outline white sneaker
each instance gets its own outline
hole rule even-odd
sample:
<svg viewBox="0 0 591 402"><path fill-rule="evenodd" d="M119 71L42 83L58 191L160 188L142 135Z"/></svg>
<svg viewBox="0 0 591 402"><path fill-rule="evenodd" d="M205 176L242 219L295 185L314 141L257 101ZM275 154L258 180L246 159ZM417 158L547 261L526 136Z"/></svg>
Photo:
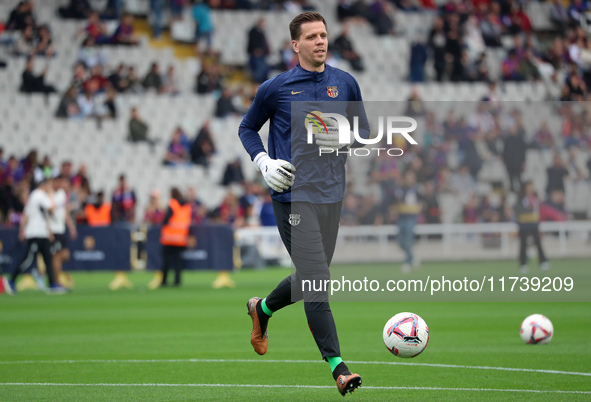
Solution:
<svg viewBox="0 0 591 402"><path fill-rule="evenodd" d="M540 264L540 270L543 271L548 271L550 268L550 263L547 261L546 261Z"/></svg>
<svg viewBox="0 0 591 402"><path fill-rule="evenodd" d="M401 272L407 274L405 273L410 273L412 269L411 265L407 263L404 263L401 267Z"/></svg>
<svg viewBox="0 0 591 402"><path fill-rule="evenodd" d="M523 274L527 273L529 270L529 269L528 265L522 265L520 268L520 272Z"/></svg>

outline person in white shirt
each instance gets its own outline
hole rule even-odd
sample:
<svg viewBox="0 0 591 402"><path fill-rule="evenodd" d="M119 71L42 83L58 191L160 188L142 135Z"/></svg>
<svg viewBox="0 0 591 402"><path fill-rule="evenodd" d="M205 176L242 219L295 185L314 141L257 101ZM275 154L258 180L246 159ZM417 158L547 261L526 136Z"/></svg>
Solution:
<svg viewBox="0 0 591 402"><path fill-rule="evenodd" d="M53 190L48 180L43 180L38 186L30 195L24 210L19 232L19 239L27 242L27 251L21 260L17 265L8 282L7 292L11 294L15 292L15 282L19 275L24 272L30 267L38 253L41 253L46 267L46 271L48 279L49 291L53 293L59 293L64 289L56 283L54 275L51 252L51 242L55 239L50 229L48 217L55 209L55 203L53 197Z"/></svg>
<svg viewBox="0 0 591 402"><path fill-rule="evenodd" d="M66 233L66 227L68 228L69 234L72 239L77 238L77 231L70 214L70 210L68 202L69 198L68 194L69 178L65 176L57 176L52 179L52 184L54 192L54 197L55 209L49 217L49 227L54 237L51 249L53 256L53 268L56 281L62 285L67 285L61 282L62 266L70 257L68 246L68 237Z"/></svg>

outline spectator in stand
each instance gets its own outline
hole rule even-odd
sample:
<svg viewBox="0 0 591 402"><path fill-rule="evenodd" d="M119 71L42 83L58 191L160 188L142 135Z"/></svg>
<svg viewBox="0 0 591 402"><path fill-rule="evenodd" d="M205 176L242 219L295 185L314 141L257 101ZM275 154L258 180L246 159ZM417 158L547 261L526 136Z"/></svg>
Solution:
<svg viewBox="0 0 591 402"><path fill-rule="evenodd" d="M56 89L51 85L45 84L45 77L49 67L45 67L40 75L36 75L34 72L34 56L30 56L27 60L26 64L25 69L22 74L22 82L20 87L20 91L24 93L42 93L46 94L55 93Z"/></svg>
<svg viewBox="0 0 591 402"><path fill-rule="evenodd" d="M214 27L211 14L211 10L207 0L193 0L194 4L192 10L192 14L195 24L195 51L198 56L200 53L200 43L202 39L205 39L207 48L206 47L206 52L210 53L212 45Z"/></svg>
<svg viewBox="0 0 591 402"><path fill-rule="evenodd" d="M103 108L105 113L104 117L115 119L117 118L118 114L116 102L117 92L111 85L107 85L106 94L105 99L103 104Z"/></svg>
<svg viewBox="0 0 591 402"><path fill-rule="evenodd" d="M120 222L135 223L136 196L132 188L127 184L125 175L121 174L119 177L119 183L117 187L113 192L112 199L112 214L114 223Z"/></svg>
<svg viewBox="0 0 591 402"><path fill-rule="evenodd" d="M264 31L265 25L265 19L261 18L257 22L250 30L248 34L248 41L247 52L249 56L249 65L253 80L257 83L261 83L267 80L269 69L266 59L270 53L268 42Z"/></svg>
<svg viewBox="0 0 591 402"><path fill-rule="evenodd" d="M424 115L426 111L424 104L421 98L417 87L413 86L411 90L411 93L407 101L405 116L414 117L420 117Z"/></svg>
<svg viewBox="0 0 591 402"><path fill-rule="evenodd" d="M146 91L147 90L153 89L158 93L162 93L162 78L160 74L160 70L158 62L153 62L148 73L147 73L142 82L142 85Z"/></svg>
<svg viewBox="0 0 591 402"><path fill-rule="evenodd" d="M108 79L110 83L117 92L121 93L126 91L129 87L129 83L124 73L125 66L122 62L109 76Z"/></svg>
<svg viewBox="0 0 591 402"><path fill-rule="evenodd" d="M534 135L532 143L529 145L533 148L536 148L542 150L551 150L555 148L554 139L548 127L548 122L545 120L543 120L540 127Z"/></svg>
<svg viewBox="0 0 591 402"><path fill-rule="evenodd" d="M486 14L485 20L481 21L481 26L480 26L484 43L489 47L502 47L501 38L504 32L503 27L498 15L491 11Z"/></svg>
<svg viewBox="0 0 591 402"><path fill-rule="evenodd" d="M183 18L183 13L185 4L185 0L171 0L169 1L170 9L170 14L173 21L173 22L177 21L181 21Z"/></svg>
<svg viewBox="0 0 591 402"><path fill-rule="evenodd" d="M28 24L21 32L19 36L13 45L12 50L12 54L16 56L23 56L27 57L36 54L36 43L35 39L34 30L32 26Z"/></svg>
<svg viewBox="0 0 591 402"><path fill-rule="evenodd" d="M394 22L390 16L393 12L393 6L385 0L374 0L369 8L369 21L373 27L376 35L394 35Z"/></svg>
<svg viewBox="0 0 591 402"><path fill-rule="evenodd" d="M564 179L569 175L568 171L565 166L564 162L559 153L555 153L553 159L553 165L547 168L547 175L546 196L550 195L553 191L558 190L564 192L565 190Z"/></svg>
<svg viewBox="0 0 591 402"><path fill-rule="evenodd" d="M167 72L163 75L162 79L162 83L161 92L167 94L172 95L176 95L180 94L180 88L179 81L176 75L175 68L173 65L168 65Z"/></svg>
<svg viewBox="0 0 591 402"><path fill-rule="evenodd" d="M521 77L525 80L530 81L537 81L541 79L541 75L539 70L537 66L537 62L534 56L532 51L528 49L529 50L525 50L524 54L519 63L518 72Z"/></svg>
<svg viewBox="0 0 591 402"><path fill-rule="evenodd" d="M516 192L522 189L522 181L521 176L525 168L526 154L526 144L522 134L518 132L517 126L512 125L509 129L503 140L503 162L507 171L509 180L510 190Z"/></svg>
<svg viewBox="0 0 591 402"><path fill-rule="evenodd" d="M245 179L243 174L241 162L240 158L237 158L227 164L223 176L222 181L220 185L227 186L233 183L243 184Z"/></svg>
<svg viewBox="0 0 591 402"><path fill-rule="evenodd" d="M149 128L148 124L140 117L138 110L134 106L131 109L131 116L128 125L129 131L128 140L135 143L140 142L146 142L152 146L152 151L156 141L149 138L148 134Z"/></svg>
<svg viewBox="0 0 591 402"><path fill-rule="evenodd" d="M187 201L191 207L192 212L191 215L192 216L191 220L193 224L200 224L204 222L207 212L205 207L198 197L196 191L194 187L188 187L187 192Z"/></svg>
<svg viewBox="0 0 591 402"><path fill-rule="evenodd" d="M84 92L78 96L77 103L80 109L80 117L85 118L103 118L107 113L103 104L103 102L98 95L99 83L95 80L89 80L87 85L84 86Z"/></svg>
<svg viewBox="0 0 591 402"><path fill-rule="evenodd" d="M431 49L436 77L439 82L443 81L445 68L445 60L446 38L444 27L444 20L440 17L436 17L434 21L433 25L429 34L428 45Z"/></svg>
<svg viewBox="0 0 591 402"><path fill-rule="evenodd" d="M279 71L286 71L291 69L295 67L298 63L297 59L297 55L294 51L290 41L287 40L283 42L282 48L279 51L279 55L280 61L276 67Z"/></svg>
<svg viewBox="0 0 591 402"><path fill-rule="evenodd" d="M191 148L191 160L194 164L201 165L208 167L212 157L215 152L216 151L210 126L211 125L210 121L206 121L200 130Z"/></svg>
<svg viewBox="0 0 591 402"><path fill-rule="evenodd" d="M104 93L106 89L109 84L108 78L103 74L103 70L101 65L95 65L91 70L91 74L89 78L83 83L83 89L85 92L92 83L94 88L96 88L96 93Z"/></svg>
<svg viewBox="0 0 591 402"><path fill-rule="evenodd" d="M411 83L420 83L425 81L425 65L428 58L428 47L423 41L419 40L412 43L411 46L409 62L409 78Z"/></svg>
<svg viewBox="0 0 591 402"><path fill-rule="evenodd" d="M165 209L162 203L161 198L161 193L159 189L153 189L150 194L150 198L148 206L147 206L144 214L143 223L150 225L158 225L162 224L165 214Z"/></svg>
<svg viewBox="0 0 591 402"><path fill-rule="evenodd" d="M441 212L436 193L435 188L435 182L432 180L427 180L423 185L423 211L424 219L425 223L430 224L437 224L441 223Z"/></svg>
<svg viewBox="0 0 591 402"><path fill-rule="evenodd" d="M95 39L91 36L87 36L84 40L80 49L78 53L78 61L82 62L86 67L90 69L96 66L106 66L107 62L105 52L95 45Z"/></svg>
<svg viewBox="0 0 591 402"><path fill-rule="evenodd" d="M168 166L176 166L181 165L186 163L189 158L189 151L183 143L182 138L182 129L179 127L177 127L174 132L171 139L167 152L164 159L164 164Z"/></svg>
<svg viewBox="0 0 591 402"><path fill-rule="evenodd" d="M28 0L20 1L17 5L11 12L9 16L8 21L6 24L6 31L22 31L28 26L35 28L37 25L33 16L33 3Z"/></svg>
<svg viewBox="0 0 591 402"><path fill-rule="evenodd" d="M36 42L36 46L35 51L36 55L40 56L49 57L53 57L55 54L55 49L52 42L51 33L47 25L41 25L38 29L38 36Z"/></svg>
<svg viewBox="0 0 591 402"><path fill-rule="evenodd" d="M88 0L70 0L68 6L59 7L58 12L61 18L69 19L68 18L81 20L86 18L88 14L92 12L92 8Z"/></svg>
<svg viewBox="0 0 591 402"><path fill-rule="evenodd" d="M133 15L128 13L124 13L121 18L120 23L112 37L111 42L116 45L134 46L139 44L138 40L134 33L134 29L133 25L134 19Z"/></svg>
<svg viewBox="0 0 591 402"><path fill-rule="evenodd" d="M550 10L550 20L559 31L562 36L568 27L569 23L569 15L568 11L561 0L552 0L552 4Z"/></svg>
<svg viewBox="0 0 591 402"><path fill-rule="evenodd" d="M126 92L133 93L137 94L143 92L143 89L138 75L134 66L129 66L128 69L126 78L128 85Z"/></svg>
<svg viewBox="0 0 591 402"><path fill-rule="evenodd" d="M479 213L479 202L477 194L472 194L466 204L464 204L462 213L463 217L463 223L478 223L480 214Z"/></svg>
<svg viewBox="0 0 591 402"><path fill-rule="evenodd" d="M72 119L80 117L81 112L77 100L78 92L76 87L70 87L64 94L61 99L56 112L56 118L63 118Z"/></svg>
<svg viewBox="0 0 591 402"><path fill-rule="evenodd" d="M363 63L359 54L355 50L349 36L350 32L350 29L348 25L345 25L340 35L336 38L334 42L330 48L336 53L343 59L348 61L353 69L353 70L362 72L364 69Z"/></svg>
<svg viewBox="0 0 591 402"><path fill-rule="evenodd" d="M503 79L506 81L524 81L525 79L520 70L520 60L515 49L511 49L508 53L507 58L503 61L502 66Z"/></svg>
<svg viewBox="0 0 591 402"><path fill-rule="evenodd" d="M113 40L108 34L107 29L105 25L100 19L98 12L91 12L88 16L88 21L86 26L79 31L78 30L77 36L86 35L86 38L92 38L95 44L99 45L108 44Z"/></svg>
<svg viewBox="0 0 591 402"><path fill-rule="evenodd" d="M569 219L569 215L565 207L564 192L560 190L554 190L540 206L540 221L565 221Z"/></svg>
<svg viewBox="0 0 591 402"><path fill-rule="evenodd" d="M578 26L582 25L582 19L585 18L585 14L587 10L587 5L585 1L581 0L571 0L568 12L570 19L570 24L574 26Z"/></svg>
<svg viewBox="0 0 591 402"><path fill-rule="evenodd" d="M484 41L482 35L477 17L474 15L470 15L467 20L464 26L464 36L463 40L467 49L470 62L474 61L486 50L486 46Z"/></svg>
<svg viewBox="0 0 591 402"><path fill-rule="evenodd" d="M472 194L476 192L476 182L473 177L470 173L469 167L465 165L461 165L456 173L452 174L449 180L449 189L454 193L458 195L464 199ZM440 192L442 189L443 183L440 183L439 186ZM440 181L442 178L440 176Z"/></svg>
<svg viewBox="0 0 591 402"><path fill-rule="evenodd" d="M220 66L213 64L215 65L203 65L201 70L196 79L196 83L195 90L197 94L209 94L215 91L221 90L222 86L221 87Z"/></svg>
<svg viewBox="0 0 591 402"><path fill-rule="evenodd" d="M225 88L222 93L216 104L215 117L222 118L227 117L232 114L242 114L243 112L238 109L234 104L234 95L231 89Z"/></svg>
<svg viewBox="0 0 591 402"><path fill-rule="evenodd" d="M87 81L89 75L87 70L84 64L77 62L74 66L72 78L70 85L70 87L75 87L78 93L82 92L84 83Z"/></svg>

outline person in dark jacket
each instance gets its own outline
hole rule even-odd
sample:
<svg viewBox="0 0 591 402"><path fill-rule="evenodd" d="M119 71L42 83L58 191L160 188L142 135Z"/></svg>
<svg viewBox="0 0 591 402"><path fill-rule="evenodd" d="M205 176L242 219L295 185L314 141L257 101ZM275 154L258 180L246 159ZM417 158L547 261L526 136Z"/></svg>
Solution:
<svg viewBox="0 0 591 402"><path fill-rule="evenodd" d="M20 91L24 93L42 93L47 94L56 92L56 89L51 85L45 84L45 77L47 73L47 66L40 75L36 75L33 70L34 70L34 57L32 56L27 59L26 67L22 74L22 81Z"/></svg>
<svg viewBox="0 0 591 402"><path fill-rule="evenodd" d="M255 26L249 31L248 38L248 44L247 51L249 55L249 64L254 81L258 83L264 82L267 78L269 70L266 59L270 52L264 29L265 25L265 20L261 18L257 22Z"/></svg>
<svg viewBox="0 0 591 402"><path fill-rule="evenodd" d="M522 183L521 176L525 166L526 150L526 145L523 136L518 132L517 127L513 126L512 125L503 141L503 160L508 174L510 187L510 191L519 191L522 187Z"/></svg>

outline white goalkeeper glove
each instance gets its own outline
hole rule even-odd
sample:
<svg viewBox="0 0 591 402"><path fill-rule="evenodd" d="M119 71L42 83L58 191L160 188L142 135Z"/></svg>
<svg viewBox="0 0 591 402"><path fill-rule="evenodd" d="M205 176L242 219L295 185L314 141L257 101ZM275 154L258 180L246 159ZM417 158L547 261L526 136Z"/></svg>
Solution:
<svg viewBox="0 0 591 402"><path fill-rule="evenodd" d="M354 141L354 137L351 132L349 138L349 143L339 143L339 131L337 127L327 126L328 133L324 133L324 129L321 133L315 135L315 143L319 146L321 150L330 150L334 151L338 150L342 148L350 148Z"/></svg>
<svg viewBox="0 0 591 402"><path fill-rule="evenodd" d="M271 159L266 152L261 152L255 157L254 162L258 170L262 173L263 177L270 188L278 192L282 192L290 188L294 184L296 168L290 163L281 159Z"/></svg>

